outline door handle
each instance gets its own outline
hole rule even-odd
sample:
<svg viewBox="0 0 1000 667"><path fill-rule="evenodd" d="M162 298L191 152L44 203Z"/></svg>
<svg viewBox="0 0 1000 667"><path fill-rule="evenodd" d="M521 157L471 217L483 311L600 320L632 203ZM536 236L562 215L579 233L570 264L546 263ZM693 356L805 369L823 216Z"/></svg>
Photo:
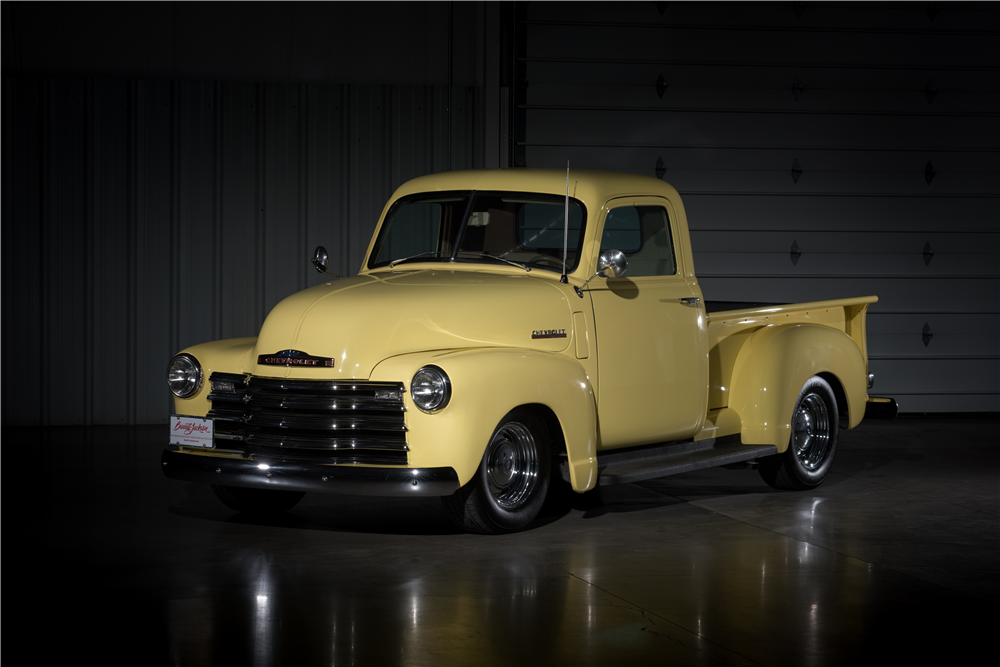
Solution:
<svg viewBox="0 0 1000 667"><path fill-rule="evenodd" d="M685 297L678 300L683 304L687 305L691 305L700 303L701 299L698 297Z"/></svg>

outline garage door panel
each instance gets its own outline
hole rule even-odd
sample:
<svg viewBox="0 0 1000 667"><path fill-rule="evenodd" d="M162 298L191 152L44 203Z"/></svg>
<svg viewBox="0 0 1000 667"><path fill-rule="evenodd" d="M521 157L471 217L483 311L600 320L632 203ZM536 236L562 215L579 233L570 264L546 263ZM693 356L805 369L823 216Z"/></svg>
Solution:
<svg viewBox="0 0 1000 667"><path fill-rule="evenodd" d="M532 81L526 92L526 102L528 106L558 106L567 108L608 107L619 109L698 110L726 110L767 111L806 114L846 113L876 115L886 113L937 116L941 115L996 114L1000 109L1000 95L963 92L950 92L925 109L915 110L913 102L926 94L926 82L912 90L912 95L901 95L895 85L891 89L855 91L852 95L844 95L842 90L823 88L822 84L811 79L807 95L804 87L797 99L793 94L792 79L773 76L751 87L744 81L736 91L728 87L701 87L669 84L662 97L658 96L656 84L659 74L636 85L615 84L587 85Z"/></svg>
<svg viewBox="0 0 1000 667"><path fill-rule="evenodd" d="M986 34L977 38L962 34L942 33L930 36L905 32L883 32L874 40L862 35L855 39L838 31L802 31L770 30L766 27L752 31L719 23L700 29L653 28L618 25L551 25L528 22L528 59L561 58L565 59L630 60L679 59L684 61L725 62L731 59L748 59L757 63L795 63L805 67L812 65L894 66L900 64L900 54L906 54L933 42L935 67L964 66L969 62L978 62L982 68L1000 66L1000 56Z"/></svg>
<svg viewBox="0 0 1000 667"><path fill-rule="evenodd" d="M946 231L953 232L996 232L998 199L991 197L854 196L850 193L833 196L748 194L700 193L681 192L691 230L765 230L921 232Z"/></svg>
<svg viewBox="0 0 1000 667"><path fill-rule="evenodd" d="M1000 332L1000 313L995 311L991 313L955 313L943 314L935 312L919 313L869 313L867 320L867 329L870 335L911 335L913 331L921 332L924 324L929 324L934 335L931 344L936 345L939 336L986 335L995 339ZM989 354L999 354L1000 350L995 345Z"/></svg>
<svg viewBox="0 0 1000 667"><path fill-rule="evenodd" d="M599 3L589 3L584 13L577 11L570 13L565 3L529 3L528 19L532 21L564 22L568 20L596 23L639 23L655 30L660 26L697 26L709 23L727 25L745 29L765 27L808 31L819 30L832 31L871 30L876 29L918 31L922 32L967 29L969 25L980 26L984 29L997 29L996 12L986 3L941 4L932 22L923 3L859 3L850 6L850 11L844 11L843 6L814 3L781 3L767 4L740 2L714 3L713 17L707 19L703 3L635 2Z"/></svg>
<svg viewBox="0 0 1000 667"><path fill-rule="evenodd" d="M861 231L837 232L833 230L824 232L811 232L800 229L780 232L758 231L691 231L691 241L696 256L708 252L785 252L786 256L792 242L796 241L804 253L807 248L820 249L826 253L867 254L890 254L911 255L923 258L925 244L929 244L935 254L930 261L932 265L945 255L987 255L991 257L994 270L1000 273L1000 233L892 232L873 232Z"/></svg>
<svg viewBox="0 0 1000 667"><path fill-rule="evenodd" d="M952 395L940 394L898 394L894 397L897 402L900 413L944 413L967 412L1000 412L1000 395L994 394L956 394Z"/></svg>
<svg viewBox="0 0 1000 667"><path fill-rule="evenodd" d="M870 371L876 374L877 391L873 390L874 395L885 395L919 393L959 393L1000 394L997 379L1000 375L1000 360L995 359L930 359L917 361L884 359L871 361L869 365Z"/></svg>
<svg viewBox="0 0 1000 667"><path fill-rule="evenodd" d="M784 195L815 196L848 194L852 196L913 195L932 197L947 196L954 197L972 194L979 196L1000 196L1000 178L991 174L936 174L932 185L927 184L922 170L909 172L828 171L804 170L798 174L798 181L793 180L791 164L782 169L763 170L705 169L665 169L663 179L676 188L682 195L692 193L748 193ZM537 159L537 153L530 148L526 153L531 165L547 168L565 167L567 160L576 168L591 169L601 165L608 169L653 177L656 173L656 160L647 165L632 165L626 166L605 162L593 156L574 159L574 151L547 151L551 155L562 153L562 157L545 163ZM798 160L792 157L792 165Z"/></svg>
<svg viewBox="0 0 1000 667"><path fill-rule="evenodd" d="M933 183L943 174L954 173L964 175L982 173L1000 181L1000 157L991 152L974 150L885 151L874 149L845 150L834 147L808 146L804 147L775 145L766 148L753 146L745 148L641 144L630 145L581 142L580 146L544 144L527 146L533 164L546 164L566 159L589 160L619 169L653 169L658 159L662 160L667 171L701 170L780 171L789 175L793 161L798 160L804 173L863 170L868 173L897 172L912 175L915 189L926 190L925 170L927 161L932 161L935 173Z"/></svg>
<svg viewBox="0 0 1000 667"><path fill-rule="evenodd" d="M638 112L599 110L567 110L527 109L526 114L526 141L529 145L537 143L554 144L574 143L670 145L693 146L716 145L730 147L770 145L811 146L821 139L825 145L835 144L841 148L866 149L876 146L883 150L912 148L914 136L935 136L934 148L952 149L968 147L997 149L994 118L970 117L958 122L948 117L929 116L925 117L858 116L830 115L798 116L786 114L658 111Z"/></svg>
<svg viewBox="0 0 1000 667"><path fill-rule="evenodd" d="M996 358L1000 352L996 348L996 334L944 334L936 331L925 346L921 324L907 334L893 335L872 334L870 330L867 338L869 358L897 359L901 358L921 360L943 358ZM936 320L934 324L939 324L942 318L926 317L927 320Z"/></svg>
<svg viewBox="0 0 1000 667"><path fill-rule="evenodd" d="M812 246L815 252L795 240L796 247L802 249L792 262L791 245L783 252L773 253L711 252L696 253L695 260L699 276L703 278L728 275L763 276L776 275L794 277L818 276L869 277L908 277L924 279L935 277L964 276L1000 279L996 258L990 255L951 255L935 256L928 266L918 254L856 254L824 252L822 247Z"/></svg>
<svg viewBox="0 0 1000 667"><path fill-rule="evenodd" d="M737 278L701 278L700 282L705 298L711 301L756 301L772 303L793 303L871 295L877 295L880 301L870 307L870 312L983 312L985 307L995 308L1000 298L1000 281L990 278L924 279L894 278L833 278L786 277L778 278L745 276ZM695 260L695 269L700 272L700 268Z"/></svg>
<svg viewBox="0 0 1000 667"><path fill-rule="evenodd" d="M667 87L662 99L668 101L685 88L729 89L738 96L746 89L771 88L783 90L792 101L792 86L796 78L803 86L798 100L805 101L816 92L828 90L839 92L843 100L859 93L892 91L900 98L914 103L914 110L934 111L958 94L968 99L995 99L1000 72L976 69L935 69L868 65L864 68L828 66L808 67L796 63L759 65L743 57L728 63L711 64L703 62L661 60L653 62L603 62L590 60L577 62L536 60L525 63L529 95L533 86L541 88L549 84L605 87L609 92L605 97L613 97L618 87L645 87L657 100L656 83L661 74ZM933 82L937 92L932 102L926 98L928 82Z"/></svg>

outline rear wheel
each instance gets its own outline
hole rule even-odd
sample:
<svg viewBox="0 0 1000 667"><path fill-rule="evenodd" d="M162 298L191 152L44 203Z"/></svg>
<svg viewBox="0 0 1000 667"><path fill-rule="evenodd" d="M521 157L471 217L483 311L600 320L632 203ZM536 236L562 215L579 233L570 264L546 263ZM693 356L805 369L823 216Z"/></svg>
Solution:
<svg viewBox="0 0 1000 667"><path fill-rule="evenodd" d="M543 505L549 487L551 468L551 459L549 437L544 422L526 408L519 408L508 413L496 428L487 446L479 467L473 479L454 494L442 499L449 516L456 525L470 532L489 534L514 532L525 528L536 518Z"/></svg>
<svg viewBox="0 0 1000 667"><path fill-rule="evenodd" d="M789 446L785 452L760 459L758 469L762 477L770 486L781 489L800 490L815 488L823 482L832 466L838 438L839 413L832 389L827 381L815 375L805 383L797 399L792 419Z"/></svg>
<svg viewBox="0 0 1000 667"><path fill-rule="evenodd" d="M219 500L229 508L237 512L256 515L281 513L291 509L303 498L304 492L212 485L212 488Z"/></svg>

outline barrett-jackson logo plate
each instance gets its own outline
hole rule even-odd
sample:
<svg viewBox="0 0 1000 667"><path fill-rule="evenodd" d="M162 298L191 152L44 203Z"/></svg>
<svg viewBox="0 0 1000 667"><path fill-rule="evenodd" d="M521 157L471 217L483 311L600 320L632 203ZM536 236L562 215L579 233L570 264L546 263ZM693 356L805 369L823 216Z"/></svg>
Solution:
<svg viewBox="0 0 1000 667"><path fill-rule="evenodd" d="M314 356L295 350L285 350L272 354L267 354L259 355L257 361L258 365L293 366L324 367L334 367L335 363L335 359L331 358Z"/></svg>

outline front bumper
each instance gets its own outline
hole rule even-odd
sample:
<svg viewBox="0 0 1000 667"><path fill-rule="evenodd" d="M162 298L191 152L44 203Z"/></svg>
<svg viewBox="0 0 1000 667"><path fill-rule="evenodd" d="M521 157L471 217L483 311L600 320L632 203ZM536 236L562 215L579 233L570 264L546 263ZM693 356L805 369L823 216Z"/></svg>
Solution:
<svg viewBox="0 0 1000 667"><path fill-rule="evenodd" d="M227 486L280 490L375 496L449 496L459 488L457 472L450 467L436 468L403 468L363 467L351 465L324 465L276 460L249 459L215 456L179 451L175 448L166 448L161 458L164 475L173 479Z"/></svg>

